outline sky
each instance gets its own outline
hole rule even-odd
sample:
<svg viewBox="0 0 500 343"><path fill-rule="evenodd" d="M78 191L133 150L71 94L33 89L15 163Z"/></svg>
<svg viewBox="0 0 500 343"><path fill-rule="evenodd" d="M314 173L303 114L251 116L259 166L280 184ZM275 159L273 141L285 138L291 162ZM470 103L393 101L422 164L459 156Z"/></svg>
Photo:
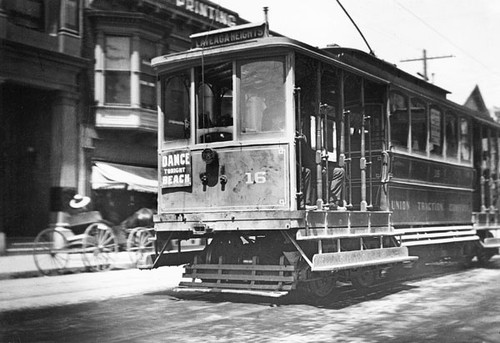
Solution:
<svg viewBox="0 0 500 343"><path fill-rule="evenodd" d="M400 62L409 59L421 59L425 48L427 57L454 56L427 60L427 72L430 82L450 92L447 99L463 105L477 84L488 108L500 107L500 0L339 0L356 23L377 57L397 66L410 74L424 73L424 61ZM212 0L212 2L238 13L240 17L251 22L260 22L264 20L263 7L267 6L270 10L268 15L271 30L289 37L320 48L333 44L362 50L366 52L370 51L363 39L336 0Z"/></svg>

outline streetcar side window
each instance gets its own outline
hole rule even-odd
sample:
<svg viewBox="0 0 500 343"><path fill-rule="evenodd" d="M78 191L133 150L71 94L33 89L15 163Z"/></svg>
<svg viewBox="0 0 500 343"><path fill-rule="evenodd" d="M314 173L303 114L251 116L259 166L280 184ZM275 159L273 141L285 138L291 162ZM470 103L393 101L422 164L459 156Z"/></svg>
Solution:
<svg viewBox="0 0 500 343"><path fill-rule="evenodd" d="M500 155L500 135L499 137L497 132L496 147L497 145L497 155ZM500 156L497 156L497 169L500 173Z"/></svg>
<svg viewBox="0 0 500 343"><path fill-rule="evenodd" d="M390 112L391 134L391 146L407 149L408 141L409 128L408 109L408 101L406 97L398 93L392 92L390 95Z"/></svg>
<svg viewBox="0 0 500 343"><path fill-rule="evenodd" d="M381 149L383 145L384 139L383 114L384 102L386 95L386 86L369 80L364 80L364 96L365 114L366 118L365 123L365 130L368 130L367 138L370 149Z"/></svg>
<svg viewBox="0 0 500 343"><path fill-rule="evenodd" d="M497 146L495 143L497 139L496 136L496 132L493 130L491 130L490 133L490 168L492 176L495 176L497 173Z"/></svg>
<svg viewBox="0 0 500 343"><path fill-rule="evenodd" d="M472 161L471 160L471 140L470 127L469 120L465 118L461 118L460 121L460 151L461 161L468 162Z"/></svg>
<svg viewBox="0 0 500 343"><path fill-rule="evenodd" d="M427 140L427 117L426 104L420 100L412 97L411 102L411 144L412 152L422 153L426 154Z"/></svg>
<svg viewBox="0 0 500 343"><path fill-rule="evenodd" d="M190 116L189 95L190 81L189 72L185 71L175 75L171 75L162 79L161 81L162 95L161 103L164 116L164 141L171 141L190 138Z"/></svg>
<svg viewBox="0 0 500 343"><path fill-rule="evenodd" d="M445 125L446 147L446 156L449 158L457 159L458 155L458 122L457 117L454 112L447 111L445 118Z"/></svg>
<svg viewBox="0 0 500 343"><path fill-rule="evenodd" d="M256 134L268 132L285 132L285 63L284 58L277 57L263 60L257 60L243 61L239 63L238 74L240 81L240 95L239 100L240 128L242 135Z"/></svg>
<svg viewBox="0 0 500 343"><path fill-rule="evenodd" d="M443 145L442 122L442 112L438 109L434 107L430 107L430 132L429 139L430 149L430 153L437 156L442 156L443 150Z"/></svg>
<svg viewBox="0 0 500 343"><path fill-rule="evenodd" d="M340 117L338 108L339 86L338 71L333 67L331 67L322 69L321 82L321 89L320 112L325 119L326 117L326 134L325 145L327 150L329 162L337 162L337 123L340 122Z"/></svg>
<svg viewBox="0 0 500 343"><path fill-rule="evenodd" d="M233 73L232 62L204 66L196 68L195 74L196 86L196 99L197 143L207 143L232 140L233 113L232 78Z"/></svg>

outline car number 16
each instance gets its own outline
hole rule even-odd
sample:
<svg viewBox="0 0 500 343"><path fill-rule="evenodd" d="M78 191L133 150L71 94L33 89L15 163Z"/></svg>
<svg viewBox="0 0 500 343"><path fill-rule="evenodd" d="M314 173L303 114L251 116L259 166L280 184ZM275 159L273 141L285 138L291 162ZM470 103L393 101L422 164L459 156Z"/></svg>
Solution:
<svg viewBox="0 0 500 343"><path fill-rule="evenodd" d="M249 173L251 172L245 173L246 179L246 184L262 183L266 183L267 179L266 178L266 172L262 171L261 172Z"/></svg>

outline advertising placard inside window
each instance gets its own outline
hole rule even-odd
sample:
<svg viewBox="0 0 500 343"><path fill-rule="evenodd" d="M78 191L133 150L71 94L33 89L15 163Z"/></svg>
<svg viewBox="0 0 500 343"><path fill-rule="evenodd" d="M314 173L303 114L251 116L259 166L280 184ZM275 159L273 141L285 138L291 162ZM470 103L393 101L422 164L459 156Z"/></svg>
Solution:
<svg viewBox="0 0 500 343"><path fill-rule="evenodd" d="M161 155L161 182L162 188L167 188L186 187L191 186L192 179L191 156L189 150L178 150L165 152Z"/></svg>

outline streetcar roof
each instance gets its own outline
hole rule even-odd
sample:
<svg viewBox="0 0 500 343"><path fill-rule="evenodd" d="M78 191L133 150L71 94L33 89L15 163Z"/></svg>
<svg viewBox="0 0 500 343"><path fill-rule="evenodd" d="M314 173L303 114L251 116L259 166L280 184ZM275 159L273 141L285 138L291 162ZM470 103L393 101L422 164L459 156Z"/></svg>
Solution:
<svg viewBox="0 0 500 343"><path fill-rule="evenodd" d="M264 52L293 50L310 56L324 62L354 73L376 82L394 85L411 91L437 101L456 110L463 112L483 123L500 127L499 123L495 122L490 116L456 103L445 98L450 92L402 70L395 65L380 59L375 56L357 49L333 46L320 49L271 31L265 35L251 39L205 47L194 47L189 50L165 55L153 58L152 64L158 73L196 66L202 60L206 63L220 61L220 56L231 58L239 56L247 56ZM237 30L254 29L267 25L264 23L251 23L190 35L192 40L214 35L228 34Z"/></svg>
<svg viewBox="0 0 500 343"><path fill-rule="evenodd" d="M193 48L189 50L157 57L152 60L152 65L160 72L181 67L186 67L186 63L197 61L203 57L205 62L211 58L223 55L229 58L245 53L259 51L263 51L267 52L271 49L285 49L298 51L316 58L325 62L331 64L381 83L389 83L389 81L357 68L349 65L327 54L320 49L284 36L275 36L273 32L273 36L248 40L240 42L224 44L206 48ZM232 31L229 29L222 29L211 32L223 33ZM203 37L204 33L200 33L192 36L199 37ZM252 25L241 25L250 27Z"/></svg>

